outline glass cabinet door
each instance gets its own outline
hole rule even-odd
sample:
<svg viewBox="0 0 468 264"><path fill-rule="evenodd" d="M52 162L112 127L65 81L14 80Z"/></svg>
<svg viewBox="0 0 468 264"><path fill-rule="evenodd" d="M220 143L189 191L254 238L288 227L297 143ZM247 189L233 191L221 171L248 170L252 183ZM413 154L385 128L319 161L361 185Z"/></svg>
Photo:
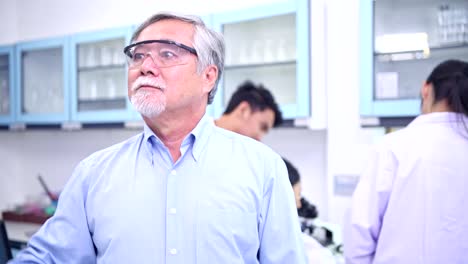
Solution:
<svg viewBox="0 0 468 264"><path fill-rule="evenodd" d="M22 88L23 92L22 101L22 113L26 114L37 113L62 113L64 105L62 83L63 85L63 75L62 52L61 48L46 49L30 51L24 51L22 54Z"/></svg>
<svg viewBox="0 0 468 264"><path fill-rule="evenodd" d="M283 87L296 87L296 39L295 14L286 14L271 17L224 25L223 32L225 36L226 46L226 62L224 80L224 85L223 104L226 105L232 94L240 83L245 79L250 79L257 83L262 83L271 90L280 105L294 104L296 100L296 93Z"/></svg>
<svg viewBox="0 0 468 264"><path fill-rule="evenodd" d="M261 83L271 91L281 108L285 119L309 116L309 75L308 14L307 1L290 1L283 3L245 10L232 12L213 16L215 28L223 33L226 45L225 67L220 88L215 98L217 105L215 109L217 116L221 115L231 96L240 84L246 80L250 80L257 84ZM299 2L306 6L299 7Z"/></svg>
<svg viewBox="0 0 468 264"><path fill-rule="evenodd" d="M12 99L13 97L13 69L12 71L13 63L13 47L0 47L0 125L8 125L12 121L13 117Z"/></svg>
<svg viewBox="0 0 468 264"><path fill-rule="evenodd" d="M373 19L367 22L374 24L373 29L363 23L363 29L365 41L371 41L373 53L372 57L364 60L368 65L362 69L369 69L373 74L371 82L365 85L367 94L364 101L367 106L363 108L368 115L385 116L414 116L419 114L420 98L420 91L422 84L435 66L446 59L455 59L468 60L468 3L464 0L453 0L449 1L437 0L378 0L376 1L365 1L362 16ZM371 34L371 38L365 36Z"/></svg>
<svg viewBox="0 0 468 264"><path fill-rule="evenodd" d="M19 86L19 95L16 101L16 105L18 113L18 121L26 123L38 123L42 124L51 123L60 123L69 120L68 109L68 87L67 83L68 71L68 66L66 61L67 47L65 38L61 39L53 39L19 44L16 52L18 65L17 66L17 79Z"/></svg>
<svg viewBox="0 0 468 264"><path fill-rule="evenodd" d="M127 120L131 118L130 106L127 97L127 77L126 62L123 51L125 45L129 42L130 34L130 28L123 28L91 33L81 34L73 37L72 44L73 49L72 62L73 67L72 80L72 119L76 121L85 122L117 122Z"/></svg>

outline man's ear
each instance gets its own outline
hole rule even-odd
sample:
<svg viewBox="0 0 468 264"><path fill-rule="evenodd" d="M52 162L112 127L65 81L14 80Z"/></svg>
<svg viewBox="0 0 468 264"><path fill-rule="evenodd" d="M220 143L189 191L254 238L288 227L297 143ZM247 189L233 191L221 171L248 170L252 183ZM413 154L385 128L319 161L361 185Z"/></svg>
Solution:
<svg viewBox="0 0 468 264"><path fill-rule="evenodd" d="M431 107L432 107L431 103L432 99L431 95L432 91L432 85L426 82L424 82L422 87L421 90L421 111L423 114L431 112Z"/></svg>
<svg viewBox="0 0 468 264"><path fill-rule="evenodd" d="M202 74L203 74L203 81L205 82L204 91L205 92L209 93L214 87L215 84L218 76L218 68L214 65L209 65L204 71Z"/></svg>
<svg viewBox="0 0 468 264"><path fill-rule="evenodd" d="M248 102L246 101L242 101L236 108L237 112L243 120L248 119L248 118L251 114L252 110Z"/></svg>
<svg viewBox="0 0 468 264"><path fill-rule="evenodd" d="M421 96L423 100L427 100L430 95L431 90L430 90L431 88L429 83L425 82L424 82L422 87L421 90Z"/></svg>

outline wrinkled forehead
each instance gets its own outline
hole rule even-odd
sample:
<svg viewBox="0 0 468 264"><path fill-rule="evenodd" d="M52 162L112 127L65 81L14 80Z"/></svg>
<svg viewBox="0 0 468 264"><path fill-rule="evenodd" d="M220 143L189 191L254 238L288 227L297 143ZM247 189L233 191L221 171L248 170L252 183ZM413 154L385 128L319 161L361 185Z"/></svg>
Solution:
<svg viewBox="0 0 468 264"><path fill-rule="evenodd" d="M161 39L172 40L183 44L188 46L192 46L195 29L192 24L184 21L173 19L164 19L151 24L141 31L135 42L138 42L146 40Z"/></svg>
<svg viewBox="0 0 468 264"><path fill-rule="evenodd" d="M134 52L147 51L154 51L167 50L180 53L186 52L188 52L183 49L173 44L156 42L151 42L153 43L145 43L139 44L135 46L130 50ZM172 40L167 40L170 41L174 41Z"/></svg>

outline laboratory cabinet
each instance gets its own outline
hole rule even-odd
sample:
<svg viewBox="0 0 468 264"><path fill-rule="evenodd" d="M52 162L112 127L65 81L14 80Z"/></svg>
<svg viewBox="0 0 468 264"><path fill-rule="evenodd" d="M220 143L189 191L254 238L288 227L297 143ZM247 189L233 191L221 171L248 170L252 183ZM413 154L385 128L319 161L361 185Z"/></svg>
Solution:
<svg viewBox="0 0 468 264"><path fill-rule="evenodd" d="M225 66L223 75L213 107L215 117L221 116L231 96L238 86L246 80L250 80L257 84L261 83L272 92L282 111L284 119L292 119L310 116L310 88L309 9L309 1L301 1L280 2L252 8L215 14L213 16L213 27L224 35L226 47Z"/></svg>
<svg viewBox="0 0 468 264"><path fill-rule="evenodd" d="M127 92L127 71L123 48L129 43L133 27L125 27L94 32L78 33L63 37L18 43L15 45L13 71L10 78L14 81L10 84L14 92L6 93L2 87L1 99L2 115L4 106L3 94L14 96L13 107L15 115L0 119L9 125L64 125L68 124L124 122L133 118L133 109L128 101ZM2 82L7 81L4 77L7 67L5 63L5 52L1 52L1 67Z"/></svg>
<svg viewBox="0 0 468 264"><path fill-rule="evenodd" d="M75 122L86 123L123 122L132 119L133 113L133 109L127 95L127 69L125 56L123 52L124 47L130 42L132 31L132 26L101 31L76 34L71 36L70 62L71 66L70 84L71 90L71 120Z"/></svg>
<svg viewBox="0 0 468 264"><path fill-rule="evenodd" d="M14 54L14 46L0 46L0 125L3 126L8 125L13 120L14 116L13 104L14 96L14 72L13 68Z"/></svg>
<svg viewBox="0 0 468 264"><path fill-rule="evenodd" d="M360 17L361 42L360 46L361 70L361 115L377 117L412 117L420 114L420 90L423 83L434 67L441 62L448 59L455 59L468 60L468 2L461 0L442 1L438 0L361 0Z"/></svg>
<svg viewBox="0 0 468 264"><path fill-rule="evenodd" d="M91 32L73 33L67 36L22 42L6 47L0 47L0 125L19 127L34 125L65 125L70 124L72 128L87 124L126 123L141 122L141 117L134 109L127 97L127 66L123 48L130 43L131 35L137 26L131 26ZM225 66L214 101L207 109L207 115L217 118L222 114L227 102L237 86L247 80L262 84L273 93L286 119L306 118L311 116L311 93L309 0L287 0L285 1L232 11L209 14L201 17L207 25L223 34L226 45L226 55Z"/></svg>
<svg viewBox="0 0 468 264"><path fill-rule="evenodd" d="M15 79L16 85L15 104L14 104L16 116L14 122L29 124L59 124L69 120L70 115L69 106L69 70L71 65L69 61L69 39L65 37L54 38L41 40L18 43L15 49Z"/></svg>

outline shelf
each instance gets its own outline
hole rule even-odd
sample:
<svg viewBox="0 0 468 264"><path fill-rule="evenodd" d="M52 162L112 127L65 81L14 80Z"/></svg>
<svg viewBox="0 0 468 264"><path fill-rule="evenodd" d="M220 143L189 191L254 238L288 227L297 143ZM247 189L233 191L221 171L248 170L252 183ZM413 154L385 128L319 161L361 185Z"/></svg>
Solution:
<svg viewBox="0 0 468 264"><path fill-rule="evenodd" d="M400 117L361 117L360 124L361 122L361 127L383 127L388 128L405 127L413 121L417 116L404 116Z"/></svg>
<svg viewBox="0 0 468 264"><path fill-rule="evenodd" d="M441 54L449 52L453 52L455 50L460 49L464 49L468 50L468 43L461 43L454 45L435 46L429 48L429 53L427 54L422 51L395 52L393 53L374 53L374 57L380 62L406 61L411 60L416 60L429 59L435 55L433 54Z"/></svg>
<svg viewBox="0 0 468 264"><path fill-rule="evenodd" d="M288 61L274 62L264 63L244 64L233 65L229 65L225 66L225 70L238 69L256 68L263 67L268 67L283 66L296 65L296 61L294 60L290 60Z"/></svg>
<svg viewBox="0 0 468 264"><path fill-rule="evenodd" d="M90 111L101 111L106 110L125 109L126 107L126 98L115 98L113 99L88 99L82 100L81 98L78 102L78 108L79 112Z"/></svg>
<svg viewBox="0 0 468 264"><path fill-rule="evenodd" d="M460 43L456 43L448 45L435 46L429 47L429 49L430 51L435 50L442 50L460 48L468 48L468 42L464 42ZM390 55L395 54L417 53L422 53L422 50L417 50L419 51L406 51L400 52L384 53L374 52L374 56Z"/></svg>
<svg viewBox="0 0 468 264"><path fill-rule="evenodd" d="M376 59L377 58L379 62L386 62L399 61L412 60L416 60L427 59L429 56L425 54L421 51L417 51L413 52L404 52L392 53L380 54L376 55Z"/></svg>
<svg viewBox="0 0 468 264"><path fill-rule="evenodd" d="M431 51L432 50L442 50L446 49L463 48L468 48L468 42L460 42L462 43L457 43L449 44L438 46L429 47Z"/></svg>

